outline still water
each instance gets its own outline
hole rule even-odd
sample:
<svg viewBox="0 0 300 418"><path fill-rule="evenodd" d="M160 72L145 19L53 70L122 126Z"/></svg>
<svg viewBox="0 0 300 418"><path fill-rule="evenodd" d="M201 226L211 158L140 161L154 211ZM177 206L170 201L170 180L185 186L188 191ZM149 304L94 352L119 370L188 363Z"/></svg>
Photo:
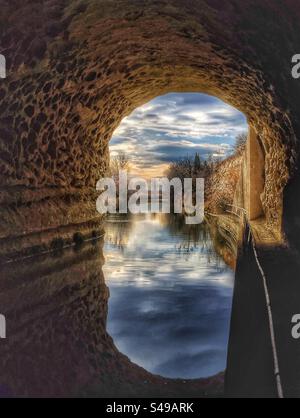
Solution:
<svg viewBox="0 0 300 418"><path fill-rule="evenodd" d="M196 226L186 226L183 219L164 215L136 215L128 219L119 217L109 218L106 224L106 234L104 252L106 261L103 270L110 292L107 329L118 349L133 361L148 371L165 377L191 379L211 376L225 369L233 290L234 273L215 251L209 229L206 225Z"/></svg>

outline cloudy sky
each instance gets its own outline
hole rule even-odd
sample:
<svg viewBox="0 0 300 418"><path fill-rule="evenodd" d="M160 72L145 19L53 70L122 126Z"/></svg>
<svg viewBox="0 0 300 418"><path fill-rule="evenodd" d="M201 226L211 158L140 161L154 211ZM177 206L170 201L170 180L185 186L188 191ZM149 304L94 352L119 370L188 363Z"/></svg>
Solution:
<svg viewBox="0 0 300 418"><path fill-rule="evenodd" d="M115 132L110 143L111 156L121 151L126 152L130 156L132 163L132 173L147 177L163 175L169 162L179 159L188 155L192 156L197 152L204 158L210 155L220 156L224 157L230 154L237 135L247 130L247 121L243 114L216 98L211 96L195 93L174 93L161 96L138 108L129 116L123 120L121 124Z"/></svg>

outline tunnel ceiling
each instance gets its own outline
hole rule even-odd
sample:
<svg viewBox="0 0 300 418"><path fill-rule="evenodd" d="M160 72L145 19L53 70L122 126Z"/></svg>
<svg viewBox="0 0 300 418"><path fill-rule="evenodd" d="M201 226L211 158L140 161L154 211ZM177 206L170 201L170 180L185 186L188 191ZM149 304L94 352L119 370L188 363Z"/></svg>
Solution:
<svg viewBox="0 0 300 418"><path fill-rule="evenodd" d="M50 0L40 1L2 0L0 11L0 51L7 58L7 80L0 80L0 201L3 208L17 200L21 204L85 194L94 189L98 178L105 173L109 159L108 144L113 132L123 118L138 106L159 95L175 91L208 93L216 96L243 112L260 137L266 153L266 184L263 200L266 215L275 222L280 211L282 190L297 166L297 137L299 133L298 107L299 85L291 76L291 57L296 53L294 45L300 45L299 19L300 9L297 1L220 0L144 0L92 1Z"/></svg>

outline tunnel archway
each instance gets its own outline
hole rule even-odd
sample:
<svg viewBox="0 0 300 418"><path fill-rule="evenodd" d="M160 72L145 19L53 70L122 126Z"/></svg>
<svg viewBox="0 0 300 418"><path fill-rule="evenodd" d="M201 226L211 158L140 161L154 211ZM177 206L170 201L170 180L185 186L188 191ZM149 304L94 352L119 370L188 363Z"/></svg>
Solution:
<svg viewBox="0 0 300 418"><path fill-rule="evenodd" d="M40 6L31 1L24 3L18 1L18 8L6 3L5 11L11 25L3 25L0 45L7 58L8 78L0 83L1 106L0 133L1 139L2 237L27 231L51 228L63 224L76 223L92 218L91 202L96 182L107 170L109 138L122 119L138 106L156 96L172 91L199 91L216 96L240 110L248 117L249 123L257 133L265 150L265 185L261 196L263 210L268 221L277 229L281 230L282 192L296 164L296 133L298 126L295 115L296 107L287 108L285 96L288 87L293 85L290 103L296 103L296 89L289 75L289 64L293 49L288 40L295 37L294 24L295 4L290 0L286 5L269 3L263 4L250 0L242 4L233 0L220 5L215 0L182 2L178 1L134 2L123 0L116 3L88 1L84 4L57 0ZM287 41L280 51L280 60L275 46L271 47L268 39L278 33ZM252 17L259 17L262 12L270 23L268 28L263 22L259 27ZM29 207L39 214L32 225ZM79 201L86 210L78 210ZM262 35L257 46L257 33ZM28 35L25 27L33 28ZM291 25L286 25L284 19L289 19ZM13 207L18 201L18 213Z"/></svg>
<svg viewBox="0 0 300 418"><path fill-rule="evenodd" d="M173 378L198 378L222 373L226 365L237 242L218 231L218 215L208 217L202 225L187 226L183 215L152 213L149 202L141 205L142 214L109 214L105 224L104 271L110 291L107 327L118 348L135 363L152 373ZM247 133L248 126L245 116L215 97L186 92L160 96L140 107L123 120L110 141L111 167L110 175L118 179L120 169L128 170L128 177L141 177L147 181L160 176L171 178L186 176L207 177L215 172L214 187L207 195L217 194L218 198L208 204L211 212L223 211L226 218L224 200L232 201L239 173L245 142L237 151L236 136ZM233 215L232 230L237 227L237 220ZM199 156L199 166L195 166L195 155ZM218 166L224 167L222 173L216 171Z"/></svg>

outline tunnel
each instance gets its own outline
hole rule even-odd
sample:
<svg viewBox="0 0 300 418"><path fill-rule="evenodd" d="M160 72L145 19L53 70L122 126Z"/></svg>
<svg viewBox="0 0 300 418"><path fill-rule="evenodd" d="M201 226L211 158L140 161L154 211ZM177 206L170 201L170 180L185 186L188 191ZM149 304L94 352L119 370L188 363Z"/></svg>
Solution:
<svg viewBox="0 0 300 418"><path fill-rule="evenodd" d="M229 0L225 2L217 0L99 0L74 1L70 0L21 0L7 1L1 0L0 52L6 58L6 78L0 80L0 253L7 254L18 251L18 241L36 245L41 239L37 234L92 222L102 224L96 209L96 182L106 174L109 164L109 141L122 119L139 106L158 96L172 92L199 92L216 96L245 114L250 128L245 160L242 169L236 203L245 209L249 221L263 219L263 228L270 228L287 247L299 252L300 210L299 186L300 180L298 169L300 124L299 113L300 83L291 76L291 60L300 41L299 23L300 9L297 0Z"/></svg>

